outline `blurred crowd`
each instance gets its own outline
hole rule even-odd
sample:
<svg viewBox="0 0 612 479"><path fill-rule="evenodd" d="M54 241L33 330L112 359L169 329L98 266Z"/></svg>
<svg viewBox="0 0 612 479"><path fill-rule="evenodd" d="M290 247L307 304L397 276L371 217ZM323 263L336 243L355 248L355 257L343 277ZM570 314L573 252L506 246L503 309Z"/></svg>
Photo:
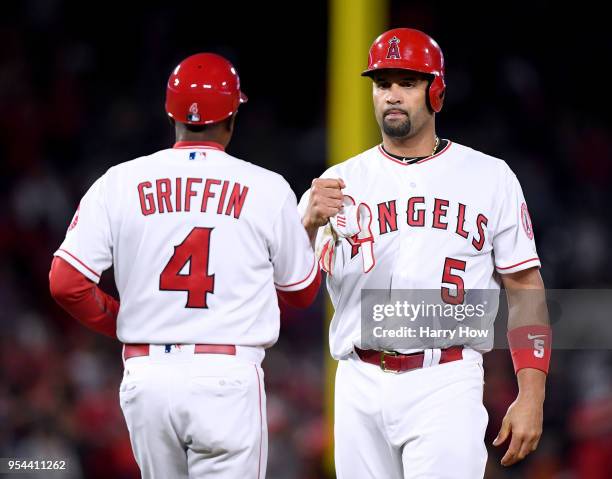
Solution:
<svg viewBox="0 0 612 479"><path fill-rule="evenodd" d="M117 398L122 369L119 344L89 332L64 314L49 297L47 276L53 252L60 243L81 195L110 166L172 145L173 133L163 114L164 85L171 68L185 55L207 49L227 55L237 66L250 101L239 111L236 134L228 152L283 174L299 196L325 168L326 3L306 10L299 24L253 25L247 18L227 19L214 9L202 9L196 21L189 10L150 5L143 9L125 3L122 13L87 10L86 3L37 0L2 5L0 19L0 191L0 244L3 259L0 263L0 457L62 457L70 462L70 478L125 478L139 477ZM536 19L546 18L546 7L536 2L529 17L507 15L504 22L480 22L464 29L452 22L455 6L391 1L393 26L418 26L432 33L447 54L447 103L437 122L440 135L506 160L521 181L530 208L547 288L611 288L612 264L607 248L612 232L607 200L612 178L612 148L604 88L591 67L603 54L592 45L609 50L610 40L593 28L586 39L587 19L573 18L574 29L544 27ZM548 383L545 413L545 432L537 453L509 471L498 466L502 453L491 448L487 478L612 478L612 356L609 351L555 351ZM321 459L328 444L323 407L323 357L328 353L323 318L325 292L307 312L283 308L281 339L265 358L270 440L268 478L311 479L325 477ZM486 441L491 443L517 390L508 351L493 351L486 356L485 402L491 418ZM101 283L109 292L114 289L110 270ZM530 39L516 33L518 21ZM265 44L268 56L259 54Z"/></svg>

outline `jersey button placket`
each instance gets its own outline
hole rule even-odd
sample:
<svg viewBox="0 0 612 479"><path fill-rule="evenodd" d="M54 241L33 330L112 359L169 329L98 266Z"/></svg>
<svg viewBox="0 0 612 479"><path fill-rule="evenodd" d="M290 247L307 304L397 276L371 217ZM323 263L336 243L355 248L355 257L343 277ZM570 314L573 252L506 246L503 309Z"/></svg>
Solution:
<svg viewBox="0 0 612 479"><path fill-rule="evenodd" d="M411 272L414 268L416 259L414 246L415 240L413 227L408 224L408 202L410 198L417 196L424 196L418 186L420 182L418 171L418 164L404 165L400 174L395 176L396 180L401 183L400 192L400 198L398 198L399 238L397 261L393 276L398 281L392 281L392 287L400 288L404 288L406 284L406 280L411 276Z"/></svg>

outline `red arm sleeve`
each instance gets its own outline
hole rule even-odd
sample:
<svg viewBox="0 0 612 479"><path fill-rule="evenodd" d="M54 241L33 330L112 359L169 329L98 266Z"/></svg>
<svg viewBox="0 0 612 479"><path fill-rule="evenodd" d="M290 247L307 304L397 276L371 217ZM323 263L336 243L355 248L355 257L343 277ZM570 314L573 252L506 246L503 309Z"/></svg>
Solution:
<svg viewBox="0 0 612 479"><path fill-rule="evenodd" d="M99 287L61 258L54 257L49 275L50 289L51 294L57 303L73 317L90 329L116 339L116 321L119 310L119 303L116 299L102 291Z"/></svg>
<svg viewBox="0 0 612 479"><path fill-rule="evenodd" d="M277 295L279 299L291 306L298 308L305 308L311 305L317 295L321 281L321 277L320 270L317 270L316 276L310 284L305 289L294 291L283 291L277 290Z"/></svg>

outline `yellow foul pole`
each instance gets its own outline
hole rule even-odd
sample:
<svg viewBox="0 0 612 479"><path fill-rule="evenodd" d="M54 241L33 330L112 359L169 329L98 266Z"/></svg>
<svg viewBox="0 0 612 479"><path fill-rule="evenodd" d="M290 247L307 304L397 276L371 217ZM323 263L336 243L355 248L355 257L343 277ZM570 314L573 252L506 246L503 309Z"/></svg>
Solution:
<svg viewBox="0 0 612 479"><path fill-rule="evenodd" d="M375 38L387 28L388 0L330 0L328 63L328 91L327 162L328 166L341 162L369 148L380 141L380 134L373 115L371 92L371 81L359 75L367 65L369 47ZM328 355L326 346L325 363L325 404L326 420L329 445L325 458L325 468L330 477L334 477L333 452L333 413L334 381L336 362ZM334 310L328 301L326 309L326 326L328 327Z"/></svg>

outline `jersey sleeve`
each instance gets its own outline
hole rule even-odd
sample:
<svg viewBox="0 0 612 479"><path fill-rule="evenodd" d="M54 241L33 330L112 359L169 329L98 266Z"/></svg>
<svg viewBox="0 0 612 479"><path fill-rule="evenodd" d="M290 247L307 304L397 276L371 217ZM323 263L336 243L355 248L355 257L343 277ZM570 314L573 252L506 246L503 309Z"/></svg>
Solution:
<svg viewBox="0 0 612 479"><path fill-rule="evenodd" d="M273 225L273 232L270 247L270 254L274 269L274 282L277 290L284 291L297 291L308 287L317 276L318 270L315 266L315 257L306 232L301 222L301 218L297 208L297 201L294 193L290 190Z"/></svg>
<svg viewBox="0 0 612 479"><path fill-rule="evenodd" d="M102 272L112 266L112 238L106 198L106 184L107 178L105 174L93 184L81 200L69 227L64 240L54 255L62 258L88 278L98 284Z"/></svg>
<svg viewBox="0 0 612 479"><path fill-rule="evenodd" d="M310 189L309 189L305 191L301 197L297 207L299 215L302 219L305 213L307 208L310 195Z"/></svg>
<svg viewBox="0 0 612 479"><path fill-rule="evenodd" d="M529 214L525 200L519 181L512 171L508 169L504 181L504 196L500 206L499 217L493 240L493 247L496 271L501 274L513 273L533 267L540 267L541 264L537 254L532 223Z"/></svg>

